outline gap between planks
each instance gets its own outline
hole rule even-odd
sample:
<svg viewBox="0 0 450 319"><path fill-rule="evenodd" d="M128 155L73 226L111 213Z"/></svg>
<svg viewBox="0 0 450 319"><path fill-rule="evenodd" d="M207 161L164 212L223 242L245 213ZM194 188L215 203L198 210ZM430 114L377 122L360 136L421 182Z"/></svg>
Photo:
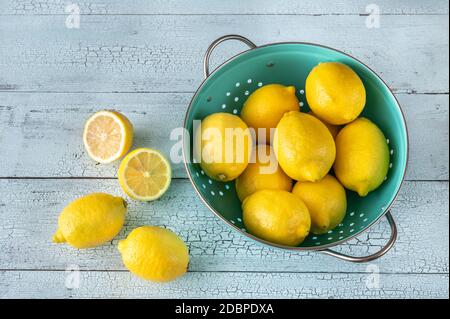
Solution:
<svg viewBox="0 0 450 319"><path fill-rule="evenodd" d="M222 270L188 270L187 273L225 273L248 274L337 274L366 275L370 272L358 271L290 271L240 271L232 270L234 271ZM449 272L379 272L376 274L385 275L450 275ZM68 269L0 269L0 272L66 272ZM93 272L100 273L104 272L115 273L129 273L130 271L126 269L79 269L78 271L83 273L89 273Z"/></svg>
<svg viewBox="0 0 450 319"><path fill-rule="evenodd" d="M191 94L193 95L197 92L193 91L44 91L15 90L5 89L0 89L0 93L32 94L95 94ZM450 93L449 91L428 91L404 90L398 90L392 89L392 92L397 95L449 95Z"/></svg>
<svg viewBox="0 0 450 319"><path fill-rule="evenodd" d="M0 180L117 180L117 177L96 177L92 176L92 177L87 176L81 177L83 176L77 177L78 176L66 177L32 177L20 176L16 177L12 176L10 177L8 176L4 177L0 176ZM434 182L443 183L448 183L449 181L448 179L444 180L422 180L405 179L404 182L421 182L430 183ZM189 180L189 178L187 177L172 177L172 180Z"/></svg>
<svg viewBox="0 0 450 319"><path fill-rule="evenodd" d="M306 16L310 17L333 16L355 16L366 17L371 14L365 13L152 13L84 13L80 13L80 16ZM438 13L439 12L431 13L382 13L381 11L380 16L446 16L450 14L446 12ZM0 12L0 16L62 16L67 17L68 13L32 13L28 14L22 13L11 13L1 14Z"/></svg>

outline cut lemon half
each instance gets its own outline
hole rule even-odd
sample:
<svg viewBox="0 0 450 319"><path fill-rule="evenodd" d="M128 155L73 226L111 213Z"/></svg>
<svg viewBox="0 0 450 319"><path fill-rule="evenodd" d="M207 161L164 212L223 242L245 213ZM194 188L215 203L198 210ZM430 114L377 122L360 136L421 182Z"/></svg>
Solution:
<svg viewBox="0 0 450 319"><path fill-rule="evenodd" d="M100 163L110 163L122 157L127 153L131 146L133 141L133 127L130 121L125 116L118 112L112 111L100 111L91 116L87 121L84 128L83 137L83 141L87 152L91 158Z"/></svg>
<svg viewBox="0 0 450 319"><path fill-rule="evenodd" d="M121 162L118 173L118 180L124 192L133 199L141 201L151 201L157 199L163 195L169 187L171 180L171 169L170 164L162 154L155 150L147 148L140 148L129 153Z"/></svg>

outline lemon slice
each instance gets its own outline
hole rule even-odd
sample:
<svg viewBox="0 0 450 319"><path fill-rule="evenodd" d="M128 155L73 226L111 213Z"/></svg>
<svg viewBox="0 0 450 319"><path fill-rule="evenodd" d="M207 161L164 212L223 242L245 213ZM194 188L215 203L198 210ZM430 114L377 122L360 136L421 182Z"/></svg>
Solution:
<svg viewBox="0 0 450 319"><path fill-rule="evenodd" d="M143 201L151 201L160 197L165 193L169 186L171 181L171 169L170 164L161 153L155 150L147 148L140 148L129 153L121 162L118 173L118 179L122 188L127 195L136 200Z"/></svg>
<svg viewBox="0 0 450 319"><path fill-rule="evenodd" d="M114 111L100 111L91 116L87 121L84 128L83 137L84 144L87 152L91 158L100 163L110 163L125 155L131 147L133 139L133 128L131 122L123 115Z"/></svg>

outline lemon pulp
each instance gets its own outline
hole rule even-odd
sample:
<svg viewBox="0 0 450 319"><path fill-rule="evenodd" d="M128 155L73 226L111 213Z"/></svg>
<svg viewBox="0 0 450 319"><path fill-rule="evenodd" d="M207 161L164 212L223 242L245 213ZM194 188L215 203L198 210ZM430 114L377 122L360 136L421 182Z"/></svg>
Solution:
<svg viewBox="0 0 450 319"><path fill-rule="evenodd" d="M147 148L141 148L129 153L123 160L119 168L118 176L119 182L122 188L127 195L134 199L142 201L149 201L154 200L163 195L170 185L171 179L171 169L169 163L161 153L155 150Z"/></svg>
<svg viewBox="0 0 450 319"><path fill-rule="evenodd" d="M96 113L88 119L85 125L83 135L83 141L87 152L90 157L96 161L102 163L110 163L125 155L129 150L132 144L133 138L133 128L131 122L121 113L113 111L101 111Z"/></svg>

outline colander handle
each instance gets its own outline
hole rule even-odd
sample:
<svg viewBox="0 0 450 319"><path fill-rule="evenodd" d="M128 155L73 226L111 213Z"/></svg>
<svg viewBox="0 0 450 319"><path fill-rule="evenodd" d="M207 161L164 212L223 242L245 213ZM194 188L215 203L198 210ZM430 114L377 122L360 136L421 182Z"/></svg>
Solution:
<svg viewBox="0 0 450 319"><path fill-rule="evenodd" d="M397 228L394 220L389 210L385 215L389 223L391 230L391 236L387 244L378 252L368 256L358 257L351 256L339 253L335 251L328 249L322 250L321 252L334 257L348 261L358 263L362 263L371 261L376 259L382 256L388 252L393 246L397 238Z"/></svg>
<svg viewBox="0 0 450 319"><path fill-rule="evenodd" d="M220 44L226 41L232 40L236 40L244 43L250 47L250 49L253 49L257 47L253 42L246 38L242 36L238 35L226 35L217 39L213 42L211 44L208 48L205 55L204 60L204 75L205 79L208 78L210 74L209 63L210 58L211 54L216 47Z"/></svg>

